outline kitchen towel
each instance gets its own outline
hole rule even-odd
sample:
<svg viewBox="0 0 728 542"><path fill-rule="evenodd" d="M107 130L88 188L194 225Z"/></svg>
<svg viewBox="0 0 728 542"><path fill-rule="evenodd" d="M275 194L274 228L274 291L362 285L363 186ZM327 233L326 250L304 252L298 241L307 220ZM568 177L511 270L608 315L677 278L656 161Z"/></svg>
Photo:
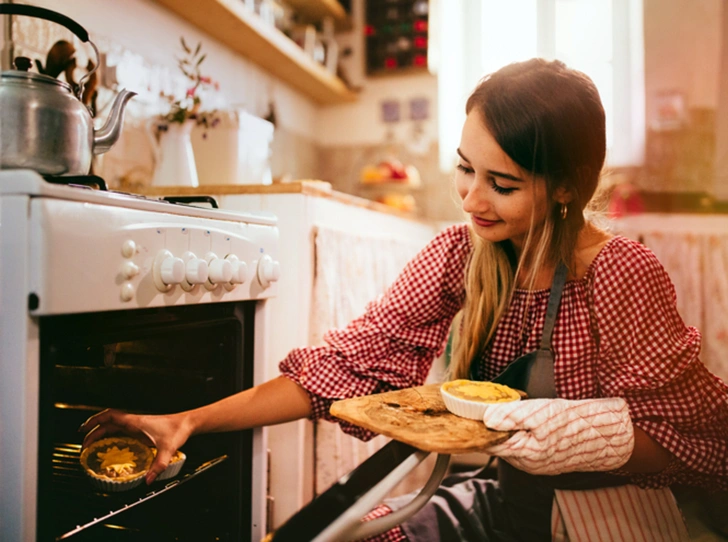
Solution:
<svg viewBox="0 0 728 542"><path fill-rule="evenodd" d="M626 485L615 487L580 491L556 490L554 504L552 510L552 541L557 542L597 540L618 540L622 542L642 541L647 542L682 542L690 540L684 520L673 495L669 488L655 489L642 489L634 485Z"/></svg>

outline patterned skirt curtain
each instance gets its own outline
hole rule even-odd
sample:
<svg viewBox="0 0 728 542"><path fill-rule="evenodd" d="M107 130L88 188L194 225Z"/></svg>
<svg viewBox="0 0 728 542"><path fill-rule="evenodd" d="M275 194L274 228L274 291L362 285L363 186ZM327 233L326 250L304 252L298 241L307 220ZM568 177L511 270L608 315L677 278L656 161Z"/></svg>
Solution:
<svg viewBox="0 0 728 542"><path fill-rule="evenodd" d="M406 264L425 245L411 241L342 232L318 226L315 235L315 272L310 345L323 344L323 335L328 329L345 327L350 321L363 313L367 304L380 296L395 279ZM348 473L388 442L387 438L379 436L366 443L343 433L336 424L325 421L318 421L315 428L315 493L319 494L328 488L342 476Z"/></svg>

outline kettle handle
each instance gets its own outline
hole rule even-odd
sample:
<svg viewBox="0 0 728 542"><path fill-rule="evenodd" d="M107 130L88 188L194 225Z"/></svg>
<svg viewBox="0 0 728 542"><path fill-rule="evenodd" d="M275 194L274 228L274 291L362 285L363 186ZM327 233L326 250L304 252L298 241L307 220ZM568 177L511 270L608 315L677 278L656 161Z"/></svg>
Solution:
<svg viewBox="0 0 728 542"><path fill-rule="evenodd" d="M14 4L2 3L0 6L0 14L17 15L24 15L48 20L59 24L65 27L71 31L84 43L89 41L88 33L82 26L66 16L51 10L35 6L20 4Z"/></svg>
<svg viewBox="0 0 728 542"><path fill-rule="evenodd" d="M90 43L96 54L96 62L93 69L82 77L79 81L77 95L80 98L83 92L84 84L98 68L100 57L98 49L94 43L89 40L88 32L78 23L66 16L57 12L48 9L30 5L18 4L0 3L0 14L15 15L23 15L48 20L64 26L80 39L84 43Z"/></svg>

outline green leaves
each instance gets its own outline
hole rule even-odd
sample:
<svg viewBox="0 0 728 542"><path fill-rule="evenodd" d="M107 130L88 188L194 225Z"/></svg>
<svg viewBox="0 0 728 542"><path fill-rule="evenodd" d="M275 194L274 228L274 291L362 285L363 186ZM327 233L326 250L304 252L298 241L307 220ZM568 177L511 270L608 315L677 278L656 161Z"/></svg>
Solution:
<svg viewBox="0 0 728 542"><path fill-rule="evenodd" d="M189 119L195 120L197 124L207 127L213 127L220 122L215 111L202 111L202 98L198 90L211 88L218 89L218 83L208 76L203 76L200 70L200 66L208 55L202 53L202 45L199 41L193 50L185 41L184 37L180 37L180 43L184 53L180 58L176 58L177 65L183 75L192 83L187 89L184 96L180 98L169 95L162 95L168 102L170 106L168 113L162 116L165 121L169 123L175 122L182 123Z"/></svg>

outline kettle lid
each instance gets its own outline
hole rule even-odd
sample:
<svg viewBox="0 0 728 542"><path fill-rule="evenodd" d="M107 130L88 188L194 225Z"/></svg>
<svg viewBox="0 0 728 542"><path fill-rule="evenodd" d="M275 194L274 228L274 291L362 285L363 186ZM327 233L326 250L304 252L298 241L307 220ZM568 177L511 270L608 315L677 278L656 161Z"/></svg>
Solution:
<svg viewBox="0 0 728 542"><path fill-rule="evenodd" d="M73 92L71 86L67 83L47 75L41 74L18 70L8 70L2 72L0 75L1 81L11 80L14 82L20 82L25 81L29 83L38 83L55 85L69 92Z"/></svg>

